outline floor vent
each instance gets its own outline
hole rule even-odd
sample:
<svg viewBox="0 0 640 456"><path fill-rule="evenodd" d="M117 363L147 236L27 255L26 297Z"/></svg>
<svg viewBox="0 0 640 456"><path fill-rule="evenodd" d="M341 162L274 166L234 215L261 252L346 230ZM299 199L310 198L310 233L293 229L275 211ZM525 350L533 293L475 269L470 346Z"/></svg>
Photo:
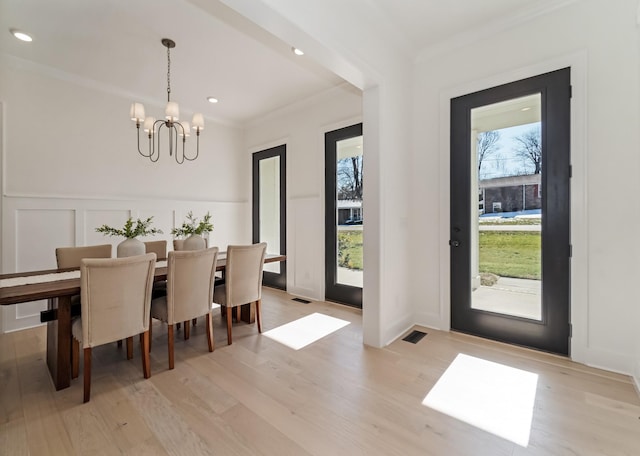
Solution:
<svg viewBox="0 0 640 456"><path fill-rule="evenodd" d="M294 298L291 300L305 304L307 304L311 303L311 301L300 298Z"/></svg>
<svg viewBox="0 0 640 456"><path fill-rule="evenodd" d="M427 335L427 333L415 330L402 339L403 340L415 344L420 341L423 337Z"/></svg>

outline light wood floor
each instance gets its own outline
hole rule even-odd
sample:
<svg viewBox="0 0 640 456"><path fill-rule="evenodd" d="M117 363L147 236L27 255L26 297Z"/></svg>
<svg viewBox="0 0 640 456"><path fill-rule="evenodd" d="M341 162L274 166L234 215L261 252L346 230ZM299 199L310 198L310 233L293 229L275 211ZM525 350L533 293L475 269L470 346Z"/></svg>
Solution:
<svg viewBox="0 0 640 456"><path fill-rule="evenodd" d="M458 334L427 330L428 336L415 345L399 340L384 349L369 348L362 345L360 312L326 302L299 304L282 292L266 289L263 304L265 331L316 311L352 322L348 326L297 352L259 334L255 325L234 324L234 344L226 346L226 333L218 314L214 319L217 350L209 354L202 320L186 341L176 337L176 369L168 372L166 348L166 326L154 323L151 379L143 380L138 346L131 362L114 344L94 349L92 401L82 405L82 375L66 390L55 392L45 364L44 327L0 336L0 455L128 454L133 455L399 455L640 455L640 400L629 378L575 364L565 359ZM525 448L422 406L423 399L459 352L540 374L529 445Z"/></svg>

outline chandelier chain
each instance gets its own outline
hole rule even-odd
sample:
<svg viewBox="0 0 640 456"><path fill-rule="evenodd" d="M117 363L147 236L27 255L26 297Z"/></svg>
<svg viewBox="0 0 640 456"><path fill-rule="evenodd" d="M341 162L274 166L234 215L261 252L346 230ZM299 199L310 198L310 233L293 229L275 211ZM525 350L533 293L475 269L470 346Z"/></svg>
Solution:
<svg viewBox="0 0 640 456"><path fill-rule="evenodd" d="M167 46L167 59L168 63L167 76L167 101L170 101L170 95L171 91L170 84L170 67L171 63L170 58L170 48L171 47Z"/></svg>

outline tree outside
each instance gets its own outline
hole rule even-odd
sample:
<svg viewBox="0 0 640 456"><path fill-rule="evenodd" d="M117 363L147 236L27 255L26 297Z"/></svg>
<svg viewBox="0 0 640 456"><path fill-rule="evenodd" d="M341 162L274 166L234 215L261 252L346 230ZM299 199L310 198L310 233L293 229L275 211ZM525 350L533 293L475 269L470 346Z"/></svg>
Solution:
<svg viewBox="0 0 640 456"><path fill-rule="evenodd" d="M500 177L536 174L540 174L542 169L542 157L541 124L538 122L486 132L479 132L476 145L479 177L482 180Z"/></svg>
<svg viewBox="0 0 640 456"><path fill-rule="evenodd" d="M541 174L542 164L542 149L540 124L537 124L537 126L526 132L514 138L516 142L516 153L526 161L533 166L533 174Z"/></svg>
<svg viewBox="0 0 640 456"><path fill-rule="evenodd" d="M349 157L338 160L337 165L337 176L338 200L362 200L363 184L363 155Z"/></svg>
<svg viewBox="0 0 640 456"><path fill-rule="evenodd" d="M477 135L477 148L476 146L477 153L478 171L479 175L482 175L482 165L484 160L496 155L500 148L499 144L501 136L499 131L489 131L485 132L482 132Z"/></svg>
<svg viewBox="0 0 640 456"><path fill-rule="evenodd" d="M362 201L363 195L363 155L350 156L337 161L337 188L338 200L349 200ZM355 270L362 270L363 266L362 262L363 250L363 232L361 228L355 229L347 229L341 228L338 232L338 266L344 268Z"/></svg>

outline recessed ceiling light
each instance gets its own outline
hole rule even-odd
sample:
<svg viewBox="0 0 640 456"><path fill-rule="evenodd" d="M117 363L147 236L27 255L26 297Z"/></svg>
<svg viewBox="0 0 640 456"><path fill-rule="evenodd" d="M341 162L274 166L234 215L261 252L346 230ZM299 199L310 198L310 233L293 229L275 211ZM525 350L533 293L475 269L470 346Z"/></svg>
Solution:
<svg viewBox="0 0 640 456"><path fill-rule="evenodd" d="M531 110L531 107L525 107L521 108L521 111L523 112Z"/></svg>
<svg viewBox="0 0 640 456"><path fill-rule="evenodd" d="M295 47L292 47L292 52L297 55L300 56L304 55L304 52L301 50Z"/></svg>
<svg viewBox="0 0 640 456"><path fill-rule="evenodd" d="M32 37L29 35L19 30L14 29L10 29L11 34L18 39L22 41L29 42L33 41Z"/></svg>
<svg viewBox="0 0 640 456"><path fill-rule="evenodd" d="M211 103L218 103L219 100L217 98L213 97L207 97L207 101L209 101Z"/></svg>

